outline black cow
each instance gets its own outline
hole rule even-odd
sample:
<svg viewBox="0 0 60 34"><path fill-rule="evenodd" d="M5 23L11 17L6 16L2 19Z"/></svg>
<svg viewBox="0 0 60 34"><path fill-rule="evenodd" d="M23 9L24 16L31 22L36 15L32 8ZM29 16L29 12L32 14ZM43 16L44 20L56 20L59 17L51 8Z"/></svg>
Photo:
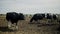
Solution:
<svg viewBox="0 0 60 34"><path fill-rule="evenodd" d="M37 14L33 15L33 16L30 21L31 23L34 19L35 21L42 20L44 17L45 19L45 14Z"/></svg>
<svg viewBox="0 0 60 34"><path fill-rule="evenodd" d="M8 12L6 15L6 20L11 22L12 24L16 23L16 26L18 21L19 20L24 20L24 15L21 13L17 14L19 13L13 12ZM7 26L11 27L11 23L10 25ZM18 28L17 26L15 27Z"/></svg>

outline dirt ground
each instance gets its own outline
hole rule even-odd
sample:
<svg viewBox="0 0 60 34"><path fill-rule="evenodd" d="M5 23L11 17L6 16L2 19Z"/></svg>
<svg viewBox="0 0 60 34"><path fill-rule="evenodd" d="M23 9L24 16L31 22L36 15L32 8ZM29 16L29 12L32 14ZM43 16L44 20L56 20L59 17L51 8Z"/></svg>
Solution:
<svg viewBox="0 0 60 34"><path fill-rule="evenodd" d="M48 25L41 26L41 24L29 24L29 22L31 18L32 17L25 17L25 20L18 21L18 27L19 27L17 31L11 31L8 29L7 28L8 23L7 25L8 21L6 21L5 16L0 16L0 34L60 34L59 31L55 30L57 29L59 25L58 26L59 23L57 21L49 22L54 24L56 25L46 26ZM48 23L46 19L42 20L39 22L42 23L47 24ZM35 23L34 21L33 23Z"/></svg>

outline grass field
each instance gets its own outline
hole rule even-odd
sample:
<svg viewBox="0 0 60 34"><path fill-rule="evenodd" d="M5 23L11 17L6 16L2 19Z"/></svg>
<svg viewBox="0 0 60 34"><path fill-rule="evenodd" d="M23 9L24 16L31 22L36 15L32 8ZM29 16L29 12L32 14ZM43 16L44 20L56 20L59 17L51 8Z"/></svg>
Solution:
<svg viewBox="0 0 60 34"><path fill-rule="evenodd" d="M25 16L25 20L18 21L18 25L19 29L16 31L9 31L9 29L7 29L7 27L8 23L7 25L8 22L5 17L7 17L5 15L1 15L0 18L0 34L60 34L59 31L55 30L58 28L59 24L57 21L50 22L56 25L48 26L44 25L46 26L41 26L39 27L37 26L41 24L29 24L29 22L31 18L31 16ZM46 19L42 20L39 22L42 23L47 24L48 23ZM33 23L35 23L34 21Z"/></svg>

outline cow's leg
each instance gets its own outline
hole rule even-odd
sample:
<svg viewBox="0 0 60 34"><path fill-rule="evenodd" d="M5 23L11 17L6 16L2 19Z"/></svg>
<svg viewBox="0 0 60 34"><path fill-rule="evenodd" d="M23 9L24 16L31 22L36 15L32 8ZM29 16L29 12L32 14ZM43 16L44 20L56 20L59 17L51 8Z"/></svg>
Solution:
<svg viewBox="0 0 60 34"><path fill-rule="evenodd" d="M12 27L16 26L15 25L14 21L13 23L12 21Z"/></svg>
<svg viewBox="0 0 60 34"><path fill-rule="evenodd" d="M16 26L17 31L18 30L18 26Z"/></svg>
<svg viewBox="0 0 60 34"><path fill-rule="evenodd" d="M16 25L16 30L18 30L18 25Z"/></svg>
<svg viewBox="0 0 60 34"><path fill-rule="evenodd" d="M15 26L13 21L11 19L11 28L9 29L15 30Z"/></svg>
<svg viewBox="0 0 60 34"><path fill-rule="evenodd" d="M18 30L17 20L15 23L16 26L14 27Z"/></svg>
<svg viewBox="0 0 60 34"><path fill-rule="evenodd" d="M8 27L11 28L11 21L8 22Z"/></svg>

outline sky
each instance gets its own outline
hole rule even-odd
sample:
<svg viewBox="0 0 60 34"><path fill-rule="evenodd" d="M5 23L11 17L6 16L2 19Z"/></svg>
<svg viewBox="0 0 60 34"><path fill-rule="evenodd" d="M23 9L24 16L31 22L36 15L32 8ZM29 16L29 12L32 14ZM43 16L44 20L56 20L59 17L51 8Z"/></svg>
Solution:
<svg viewBox="0 0 60 34"><path fill-rule="evenodd" d="M0 14L6 14L8 12L15 12L20 13L29 14L42 13L53 13L57 14L55 13L60 14L60 0L0 0Z"/></svg>

